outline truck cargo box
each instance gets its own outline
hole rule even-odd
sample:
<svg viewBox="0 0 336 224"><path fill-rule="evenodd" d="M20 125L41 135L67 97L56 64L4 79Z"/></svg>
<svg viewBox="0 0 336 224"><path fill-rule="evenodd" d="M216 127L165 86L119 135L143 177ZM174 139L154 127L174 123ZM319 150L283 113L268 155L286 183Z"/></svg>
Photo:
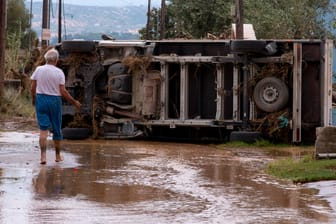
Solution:
<svg viewBox="0 0 336 224"><path fill-rule="evenodd" d="M65 41L58 47L62 58L60 66L66 74L66 87L75 98L80 100L83 106L79 115L72 106L64 103L63 108L63 125L69 136L69 128L86 128L90 130L93 137L110 139L117 138L152 137L223 141L255 138L266 138L276 141L295 142L315 142L315 127L331 125L332 93L332 58L333 42L329 40L176 40L150 41L125 41L104 40L100 41Z"/></svg>

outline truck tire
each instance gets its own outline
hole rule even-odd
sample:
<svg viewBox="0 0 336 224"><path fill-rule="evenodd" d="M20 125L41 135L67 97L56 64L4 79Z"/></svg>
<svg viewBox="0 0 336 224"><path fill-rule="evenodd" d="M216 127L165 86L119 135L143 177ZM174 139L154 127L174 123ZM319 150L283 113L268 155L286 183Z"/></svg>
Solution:
<svg viewBox="0 0 336 224"><path fill-rule="evenodd" d="M259 81L256 85L253 92L254 101L259 109L266 112L274 112L278 111L286 106L288 102L289 94L288 88L286 84L281 80L275 77L268 77Z"/></svg>
<svg viewBox="0 0 336 224"><path fill-rule="evenodd" d="M63 41L62 44L62 48L64 52L69 53L87 53L92 52L96 50L96 45L94 41L87 41L77 40L79 41L73 40L69 40L67 41Z"/></svg>
<svg viewBox="0 0 336 224"><path fill-rule="evenodd" d="M256 40L232 40L230 45L231 47L231 51L234 53L266 53L266 49L265 48L267 44L266 41Z"/></svg>
<svg viewBox="0 0 336 224"><path fill-rule="evenodd" d="M65 139L74 140L79 140L89 138L91 134L91 130L88 128L69 128L67 127L62 129L63 138Z"/></svg>
<svg viewBox="0 0 336 224"><path fill-rule="evenodd" d="M124 65L121 63L117 63L110 66L107 73L109 78L108 81L108 95L111 99L113 103L114 102L118 104L126 105L130 105L132 102L132 78L131 74L128 73L128 68Z"/></svg>

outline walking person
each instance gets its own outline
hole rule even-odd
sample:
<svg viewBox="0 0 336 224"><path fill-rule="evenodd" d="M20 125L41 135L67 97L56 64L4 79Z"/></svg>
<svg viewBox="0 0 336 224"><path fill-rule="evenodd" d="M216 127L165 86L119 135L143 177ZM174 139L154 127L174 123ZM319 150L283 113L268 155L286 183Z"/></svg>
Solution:
<svg viewBox="0 0 336 224"><path fill-rule="evenodd" d="M40 131L39 142L41 153L41 164L46 164L46 157L47 139L49 130L52 130L56 157L55 161L59 162L63 160L60 153L60 145L63 138L61 129L62 121L62 97L75 106L79 110L81 106L80 102L74 99L65 88L65 76L62 70L56 66L59 56L58 50L52 49L47 51L44 56L46 63L36 68L31 77L31 93L34 106L35 105L37 121Z"/></svg>

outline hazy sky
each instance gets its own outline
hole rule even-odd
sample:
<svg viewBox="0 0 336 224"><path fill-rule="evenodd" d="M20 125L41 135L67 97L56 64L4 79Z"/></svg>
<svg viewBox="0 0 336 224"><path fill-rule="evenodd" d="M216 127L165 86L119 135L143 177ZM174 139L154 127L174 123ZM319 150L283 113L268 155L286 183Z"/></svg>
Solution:
<svg viewBox="0 0 336 224"><path fill-rule="evenodd" d="M149 0L63 0L65 4L87 5L92 6L116 6L135 5L146 5L147 7L148 1ZM161 0L151 0L151 4L154 6L158 6L161 4ZM57 0L53 0L53 3L57 3L59 1ZM43 0L36 0L34 1L39 1L41 2ZM31 0L25 0L29 2Z"/></svg>

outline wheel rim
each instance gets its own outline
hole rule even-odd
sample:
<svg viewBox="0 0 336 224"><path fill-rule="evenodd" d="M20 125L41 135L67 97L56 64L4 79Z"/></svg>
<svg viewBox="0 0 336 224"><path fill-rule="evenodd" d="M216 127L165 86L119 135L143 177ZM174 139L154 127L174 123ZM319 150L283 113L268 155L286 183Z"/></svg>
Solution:
<svg viewBox="0 0 336 224"><path fill-rule="evenodd" d="M264 87L262 93L262 98L263 98L265 102L270 104L275 102L275 100L276 102L279 96L279 92L277 88L276 87L271 85L268 85Z"/></svg>
<svg viewBox="0 0 336 224"><path fill-rule="evenodd" d="M289 97L289 93L288 88L285 83L281 79L274 77L266 77L258 82L254 88L253 92L254 100L255 103L258 108L263 111L268 112L275 112L281 109L287 105Z"/></svg>

